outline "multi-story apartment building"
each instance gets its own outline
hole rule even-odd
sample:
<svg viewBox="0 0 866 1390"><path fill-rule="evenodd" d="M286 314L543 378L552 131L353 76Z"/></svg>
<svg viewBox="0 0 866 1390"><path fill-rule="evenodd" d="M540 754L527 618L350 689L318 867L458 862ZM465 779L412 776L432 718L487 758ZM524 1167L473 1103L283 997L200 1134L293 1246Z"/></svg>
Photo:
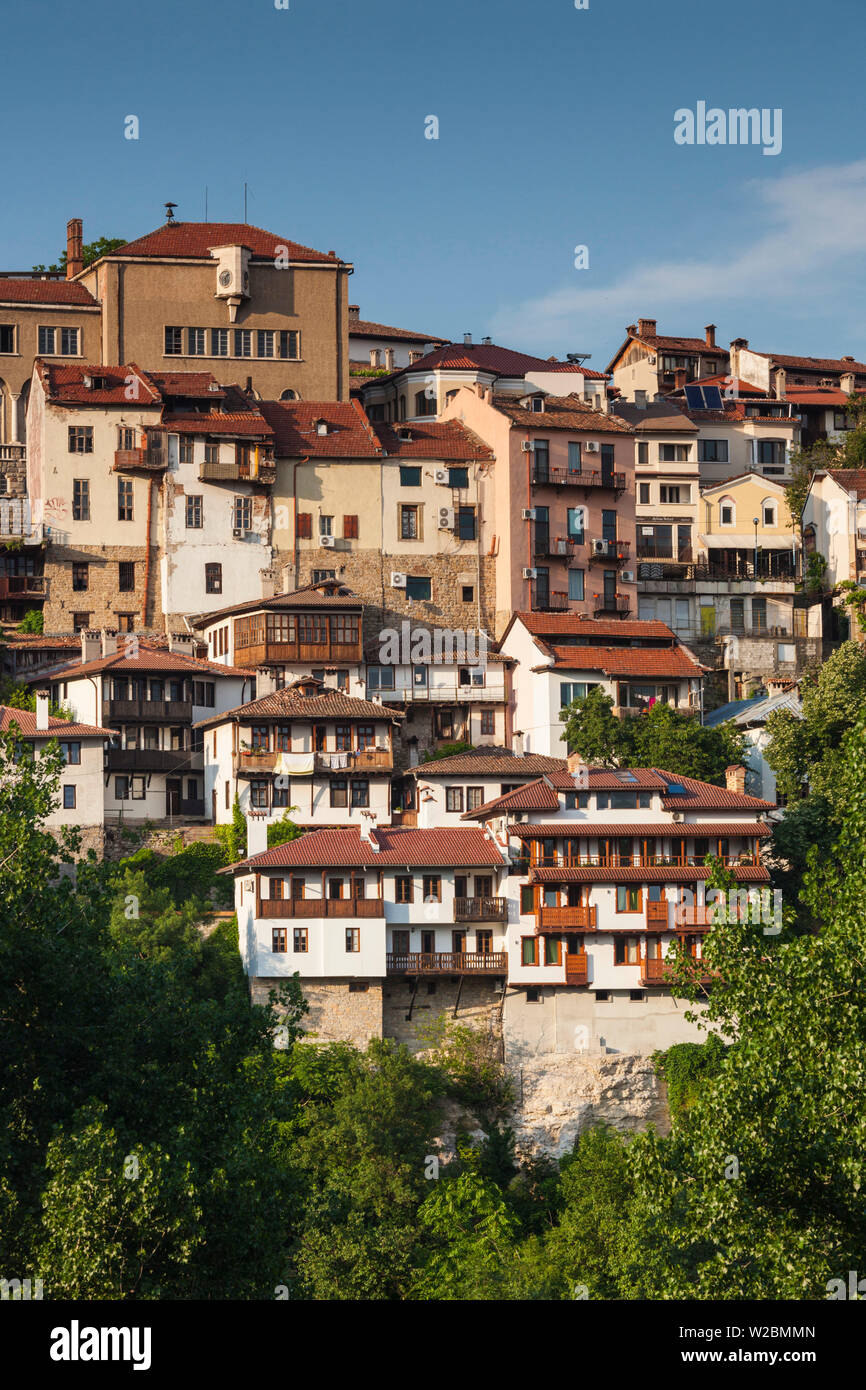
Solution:
<svg viewBox="0 0 866 1390"><path fill-rule="evenodd" d="M325 686L318 679L306 677L258 698L202 719L197 727L203 732L205 796L216 824L230 822L236 797L243 812L271 821L290 813L294 823L307 827L339 827L367 820L389 822L391 810L391 779L394 768L394 731L403 713Z"/></svg>
<svg viewBox="0 0 866 1390"><path fill-rule="evenodd" d="M490 628L493 620L495 558L493 544L494 473L492 449L460 423L426 420L399 425L370 422L358 400L345 404L329 402L263 403L262 410L274 431L277 477L274 490L276 562L288 588L333 578L349 585L365 600L380 607L382 626L397 625L406 617L462 628Z"/></svg>
<svg viewBox="0 0 866 1390"><path fill-rule="evenodd" d="M748 339L739 338L731 341L730 362L733 375L743 378L765 392L785 400L788 388L838 388L850 394L856 389L866 388L866 365L849 355L835 359L760 352L749 348Z"/></svg>
<svg viewBox="0 0 866 1390"><path fill-rule="evenodd" d="M269 491L274 479L271 428L254 403L234 388L222 388L209 373L146 373L133 364L113 367L51 364L40 359L35 367L28 411L28 484L31 512L42 519L47 540L43 621L49 630L79 630L103 623L126 631L181 627L184 614L272 589Z"/></svg>
<svg viewBox="0 0 866 1390"><path fill-rule="evenodd" d="M0 705L0 733L6 735L15 729L34 757L42 756L50 742L57 741L64 763L55 804L45 817L44 824L47 829L54 831L73 827L81 832L81 852L102 847L104 816L104 792L103 779L104 747L116 737L116 729L56 718L49 713L50 698L47 690L37 689L35 712Z"/></svg>
<svg viewBox="0 0 866 1390"><path fill-rule="evenodd" d="M633 558L637 576L638 600L648 589L647 579L658 566L675 567L684 573L694 561L700 487L697 441L700 428L675 406L662 402L638 406L625 402L617 402L613 410L633 427L635 436L635 550ZM683 625L684 609L672 611L665 620L688 637L688 629Z"/></svg>
<svg viewBox="0 0 866 1390"><path fill-rule="evenodd" d="M489 337L473 344L471 334L465 334L462 342L442 346L426 345L429 350L405 367L381 378L366 381L360 390L365 408L372 421L414 421L443 415L454 392L464 387L477 392L482 389L492 395L523 395L537 391L563 396L573 394L600 410L606 406L606 376L583 366L581 354L571 354L567 361L547 360L493 344Z"/></svg>
<svg viewBox="0 0 866 1390"><path fill-rule="evenodd" d="M192 642L172 637L168 650L105 630L82 633L80 659L60 666L32 679L50 686L52 700L71 708L77 720L95 725L98 718L115 733L105 756L104 820L142 820L180 817L202 819L211 812L204 795L203 740L197 724L209 714L236 706L255 693L249 672L198 660L186 653Z"/></svg>
<svg viewBox="0 0 866 1390"><path fill-rule="evenodd" d="M726 789L658 769L590 769L573 767L582 775L570 777L570 792L561 778L542 778L468 813L466 818L482 823L509 852L509 868L502 890L508 900L508 988L503 1017L505 1052L510 1061L545 1052L597 1051L643 1053L704 1036L683 1018L683 1003L670 996L667 956L674 941L695 962L695 977L712 989L712 978L701 971L702 939L713 920L705 898L708 854L718 858L731 872L739 888L758 888L770 881L760 858L760 843L769 832L762 819L774 804L744 794L744 768L729 768Z"/></svg>
<svg viewBox="0 0 866 1390"><path fill-rule="evenodd" d="M417 823L420 828L433 828L438 825L459 826L464 813L476 810L482 805L543 777L555 783L567 775L566 759L532 753L518 756L507 747L491 746L473 748L451 756L420 763L411 771L416 787Z"/></svg>
<svg viewBox="0 0 866 1390"><path fill-rule="evenodd" d="M262 1001L285 979L297 974L309 1009L304 1024L316 1041L348 1040L361 1044L382 1034L412 1040L417 1025L430 1019L431 1002L465 1020L500 1006L506 970L507 903L498 888L506 869L505 855L479 827L419 829L375 827L314 830L294 841L264 851L264 822L250 821L250 856L233 868L240 947L253 998Z"/></svg>
<svg viewBox="0 0 866 1390"><path fill-rule="evenodd" d="M734 399L721 398L722 409L703 409L689 403L686 388L680 387L667 398L671 404L676 404L698 428L697 453L701 486L706 486L742 472L750 471L783 482L790 476L791 453L800 444L800 419L796 408L791 402L753 393ZM722 378L693 384L719 388Z"/></svg>
<svg viewBox="0 0 866 1390"><path fill-rule="evenodd" d="M803 513L804 544L808 553L817 553L826 560L825 584L830 589L844 580L866 585L866 469L830 469L817 471L812 478Z"/></svg>
<svg viewBox="0 0 866 1390"><path fill-rule="evenodd" d="M634 559L634 435L627 422L574 396L552 396L540 387L522 395L495 394L482 386L476 391L460 387L446 404L444 418L459 420L492 447L496 458L495 520L492 527L496 549L496 633L501 634L516 609L625 617L636 610Z"/></svg>
<svg viewBox="0 0 866 1390"><path fill-rule="evenodd" d="M643 404L673 390L677 382L677 373L683 373L683 380L693 381L726 373L730 354L715 343L715 325L707 325L703 339L658 335L656 319L641 319L627 327L625 340L605 370L612 376L612 385L627 400Z"/></svg>
<svg viewBox="0 0 866 1390"><path fill-rule="evenodd" d="M560 713L574 700L598 685L614 702L614 712L623 717L641 713L659 700L699 718L702 708L703 667L666 624L656 621L589 620L578 615L525 613L516 613L502 639L501 650L515 662L512 674L513 704L512 722L514 738L524 752L564 758L568 752Z"/></svg>

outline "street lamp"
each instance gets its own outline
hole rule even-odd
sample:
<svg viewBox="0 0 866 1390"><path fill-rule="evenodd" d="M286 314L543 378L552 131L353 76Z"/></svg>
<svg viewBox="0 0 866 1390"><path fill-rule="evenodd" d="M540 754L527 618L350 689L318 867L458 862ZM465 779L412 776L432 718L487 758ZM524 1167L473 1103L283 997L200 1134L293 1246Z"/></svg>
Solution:
<svg viewBox="0 0 866 1390"><path fill-rule="evenodd" d="M756 580L758 576L758 534L759 518L753 518L753 522L755 529L754 565L754 576Z"/></svg>

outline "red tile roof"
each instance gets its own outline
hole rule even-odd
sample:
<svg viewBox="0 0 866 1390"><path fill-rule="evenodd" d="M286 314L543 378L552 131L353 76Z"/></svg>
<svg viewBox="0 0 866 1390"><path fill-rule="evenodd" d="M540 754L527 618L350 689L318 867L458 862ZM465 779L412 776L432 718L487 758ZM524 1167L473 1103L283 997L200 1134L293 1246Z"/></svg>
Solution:
<svg viewBox="0 0 866 1390"><path fill-rule="evenodd" d="M660 352L677 353L699 353L704 356L713 356L727 358L729 354L728 350L720 346L708 346L704 338L678 337L663 335L644 335L639 332L635 332L629 336L643 344Z"/></svg>
<svg viewBox="0 0 866 1390"><path fill-rule="evenodd" d="M471 827L424 829L405 829L380 826L369 833L378 850L362 839L357 827L335 830L313 830L295 840L265 851L231 867L261 870L289 867L348 867L355 866L408 868L419 867L498 867L506 862L503 855L480 828Z"/></svg>
<svg viewBox="0 0 866 1390"><path fill-rule="evenodd" d="M558 810L560 806L557 790L550 783L542 778L524 785L480 805L476 808L463 814L463 820L485 819L492 815L510 811L539 810Z"/></svg>
<svg viewBox="0 0 866 1390"><path fill-rule="evenodd" d="M730 792L725 788L659 769L652 769L668 783L678 783L686 788L685 794L663 796L662 804L665 809L679 810L710 809L776 809L775 803L745 794Z"/></svg>
<svg viewBox="0 0 866 1390"><path fill-rule="evenodd" d="M105 739L114 737L117 731L87 724L63 720L50 716L48 730L36 730L36 713L15 708L0 705L0 732L7 733L13 725L17 725L23 735L27 737L68 739L73 738L77 739L94 738Z"/></svg>
<svg viewBox="0 0 866 1390"><path fill-rule="evenodd" d="M757 353L757 355L770 359L775 365L792 370L820 371L842 375L847 373L866 374L866 364L852 360L847 361L843 358L833 359L817 357L806 357L768 353Z"/></svg>
<svg viewBox="0 0 866 1390"><path fill-rule="evenodd" d="M414 332L371 321L349 318L349 337L369 337L419 342L423 344L432 343L438 345L447 345L448 339L434 335Z"/></svg>
<svg viewBox="0 0 866 1390"><path fill-rule="evenodd" d="M187 435L221 435L268 440L273 439L274 430L258 411L247 410L233 413L213 412L185 415L168 415L163 418L164 427L170 431Z"/></svg>
<svg viewBox="0 0 866 1390"><path fill-rule="evenodd" d="M508 748L497 746L487 746L418 764L409 770L414 775L427 777L472 775L501 776L506 782L516 778L535 779L541 773L566 772L567 760L538 754L514 755Z"/></svg>
<svg viewBox="0 0 866 1390"><path fill-rule="evenodd" d="M559 397L550 395L545 397L543 412L535 412L520 405L517 397L507 397L493 395L491 404L501 413L507 416L513 424L527 428L544 432L553 429L567 430L572 433L609 433L629 435L633 434L632 425L618 416L597 411L574 395Z"/></svg>
<svg viewBox="0 0 866 1390"><path fill-rule="evenodd" d="M666 648L567 646L553 645L554 667L559 670L587 670L600 671L608 675L682 678L699 677L704 668L682 648Z"/></svg>
<svg viewBox="0 0 866 1390"><path fill-rule="evenodd" d="M133 364L116 365L61 364L37 358L35 363L47 397L52 403L96 406L109 404L130 405L128 392L130 378L134 378L140 391L139 406L161 406L162 400L159 390L149 379L147 374ZM106 383L104 385L87 387L85 378Z"/></svg>
<svg viewBox="0 0 866 1390"><path fill-rule="evenodd" d="M165 398L177 396L188 399L204 399L215 401L225 398L226 390L219 386L213 374L208 371L164 371L156 372L148 371L147 376Z"/></svg>
<svg viewBox="0 0 866 1390"><path fill-rule="evenodd" d="M626 836L650 836L684 838L740 836L766 837L772 833L772 829L760 821L696 822L686 824L672 821L659 823L639 823L627 822L607 823L582 820L529 824L516 824L510 828L510 833L519 839L548 838L552 837L583 838Z"/></svg>
<svg viewBox="0 0 866 1390"><path fill-rule="evenodd" d="M382 447L359 402L305 401L272 402L263 400L260 409L274 431L276 456L281 457L376 458L381 456ZM320 435L317 431L317 422L324 419L328 426L328 433Z"/></svg>
<svg viewBox="0 0 866 1390"><path fill-rule="evenodd" d="M190 619L197 628L205 628L227 616L263 611L291 612L299 608L311 608L332 609L342 612L362 612L365 602L352 592L347 595L323 592L312 585L296 591L267 598L254 599L197 615Z"/></svg>
<svg viewBox="0 0 866 1390"><path fill-rule="evenodd" d="M492 460L495 456L494 451L471 430L459 421L452 420L441 422L414 421L406 424L373 423L373 429L387 455L404 459L422 459L452 461Z"/></svg>
<svg viewBox="0 0 866 1390"><path fill-rule="evenodd" d="M403 716L402 710L346 694L327 687L314 696L303 695L297 683L200 721L201 725L213 725L232 718L243 721L259 718L300 719L356 719L368 721L399 722Z"/></svg>
<svg viewBox="0 0 866 1390"><path fill-rule="evenodd" d="M255 259L275 260L282 247L286 248L291 261L332 262L340 265L340 259L332 252L322 253L249 224L176 222L165 224L154 231L113 251L111 257L143 257L208 259L214 247L238 245L246 247L252 252Z"/></svg>
<svg viewBox="0 0 866 1390"><path fill-rule="evenodd" d="M685 867L570 867L552 868L542 867L530 869L530 882L625 882L668 883L696 881L708 879L713 870L704 864ZM761 866L731 866L730 872L737 882L768 882L770 877L767 870Z"/></svg>
<svg viewBox="0 0 866 1390"><path fill-rule="evenodd" d="M677 642L676 635L666 623L654 620L641 620L625 621L586 618L576 613L548 613L520 611L514 614L533 635L554 637L565 635L585 637L597 645L603 637L619 637L632 639L657 640L664 637L672 646Z"/></svg>
<svg viewBox="0 0 866 1390"><path fill-rule="evenodd" d="M137 658L125 655L125 648L112 655L96 658L86 662L79 661L58 666L43 674L39 679L52 678L76 679L80 677L107 671L132 674L148 672L196 676L224 676L250 678L250 671L218 664L188 656L181 653L158 649L143 640L139 640L139 654Z"/></svg>
<svg viewBox="0 0 866 1390"><path fill-rule="evenodd" d="M859 501L866 497L866 469L831 469L825 470L831 478L847 491L855 491Z"/></svg>
<svg viewBox="0 0 866 1390"><path fill-rule="evenodd" d="M84 286L70 281L62 280L15 278L0 278L0 303L45 304L60 306L97 308L98 303Z"/></svg>
<svg viewBox="0 0 866 1390"><path fill-rule="evenodd" d="M450 343L438 348L409 366L400 369L387 379L391 380L408 372L439 370L479 370L493 375L522 379L527 372L555 371L580 373L593 379L604 379L604 374L593 372L574 364L541 358L493 344L476 344Z"/></svg>

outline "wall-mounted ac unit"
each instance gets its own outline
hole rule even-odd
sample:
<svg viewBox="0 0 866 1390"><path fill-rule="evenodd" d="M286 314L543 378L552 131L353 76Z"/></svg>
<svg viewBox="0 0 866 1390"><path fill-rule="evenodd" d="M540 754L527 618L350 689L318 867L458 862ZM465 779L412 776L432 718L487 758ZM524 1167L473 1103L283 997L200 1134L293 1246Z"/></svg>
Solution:
<svg viewBox="0 0 866 1390"><path fill-rule="evenodd" d="M335 548L335 543L336 539L333 535L322 533L319 538L319 543L322 548Z"/></svg>
<svg viewBox="0 0 866 1390"><path fill-rule="evenodd" d="M523 441L521 446L522 452L527 453L534 452L534 441Z"/></svg>
<svg viewBox="0 0 866 1390"><path fill-rule="evenodd" d="M453 508L444 507L440 507L438 513L438 529L443 530L453 530L455 523L455 512Z"/></svg>
<svg viewBox="0 0 866 1390"><path fill-rule="evenodd" d="M602 539L595 539L593 542L593 553L596 555L604 555L608 554L608 544L606 540Z"/></svg>
<svg viewBox="0 0 866 1390"><path fill-rule="evenodd" d="M684 816L683 812L674 811L672 814L672 821L679 822L683 821Z"/></svg>
<svg viewBox="0 0 866 1390"><path fill-rule="evenodd" d="M621 578L624 583L630 583L634 582L634 572L630 571L622 571Z"/></svg>
<svg viewBox="0 0 866 1390"><path fill-rule="evenodd" d="M538 571L534 568L523 568L522 573L522 578L532 580L537 578Z"/></svg>
<svg viewBox="0 0 866 1390"><path fill-rule="evenodd" d="M523 520L536 520L536 508L523 508L521 515Z"/></svg>
<svg viewBox="0 0 866 1390"><path fill-rule="evenodd" d="M587 441L584 446L587 453L596 453L600 451L600 444L596 441Z"/></svg>
<svg viewBox="0 0 866 1390"><path fill-rule="evenodd" d="M447 469L437 469L434 473L434 481L438 484L449 484L449 473Z"/></svg>
<svg viewBox="0 0 866 1390"><path fill-rule="evenodd" d="M406 573L398 572L391 572L391 587L398 588L406 588L407 578Z"/></svg>

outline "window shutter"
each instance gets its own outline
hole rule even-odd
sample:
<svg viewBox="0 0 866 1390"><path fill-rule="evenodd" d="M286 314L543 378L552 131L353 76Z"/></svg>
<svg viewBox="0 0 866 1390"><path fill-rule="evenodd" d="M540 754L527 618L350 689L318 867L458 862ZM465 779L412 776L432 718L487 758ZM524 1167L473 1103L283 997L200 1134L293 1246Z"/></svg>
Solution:
<svg viewBox="0 0 866 1390"><path fill-rule="evenodd" d="M358 515L344 515L343 520L343 535L345 539L353 539L358 538Z"/></svg>
<svg viewBox="0 0 866 1390"><path fill-rule="evenodd" d="M312 534L312 513L297 513L297 536L300 538L311 538Z"/></svg>

